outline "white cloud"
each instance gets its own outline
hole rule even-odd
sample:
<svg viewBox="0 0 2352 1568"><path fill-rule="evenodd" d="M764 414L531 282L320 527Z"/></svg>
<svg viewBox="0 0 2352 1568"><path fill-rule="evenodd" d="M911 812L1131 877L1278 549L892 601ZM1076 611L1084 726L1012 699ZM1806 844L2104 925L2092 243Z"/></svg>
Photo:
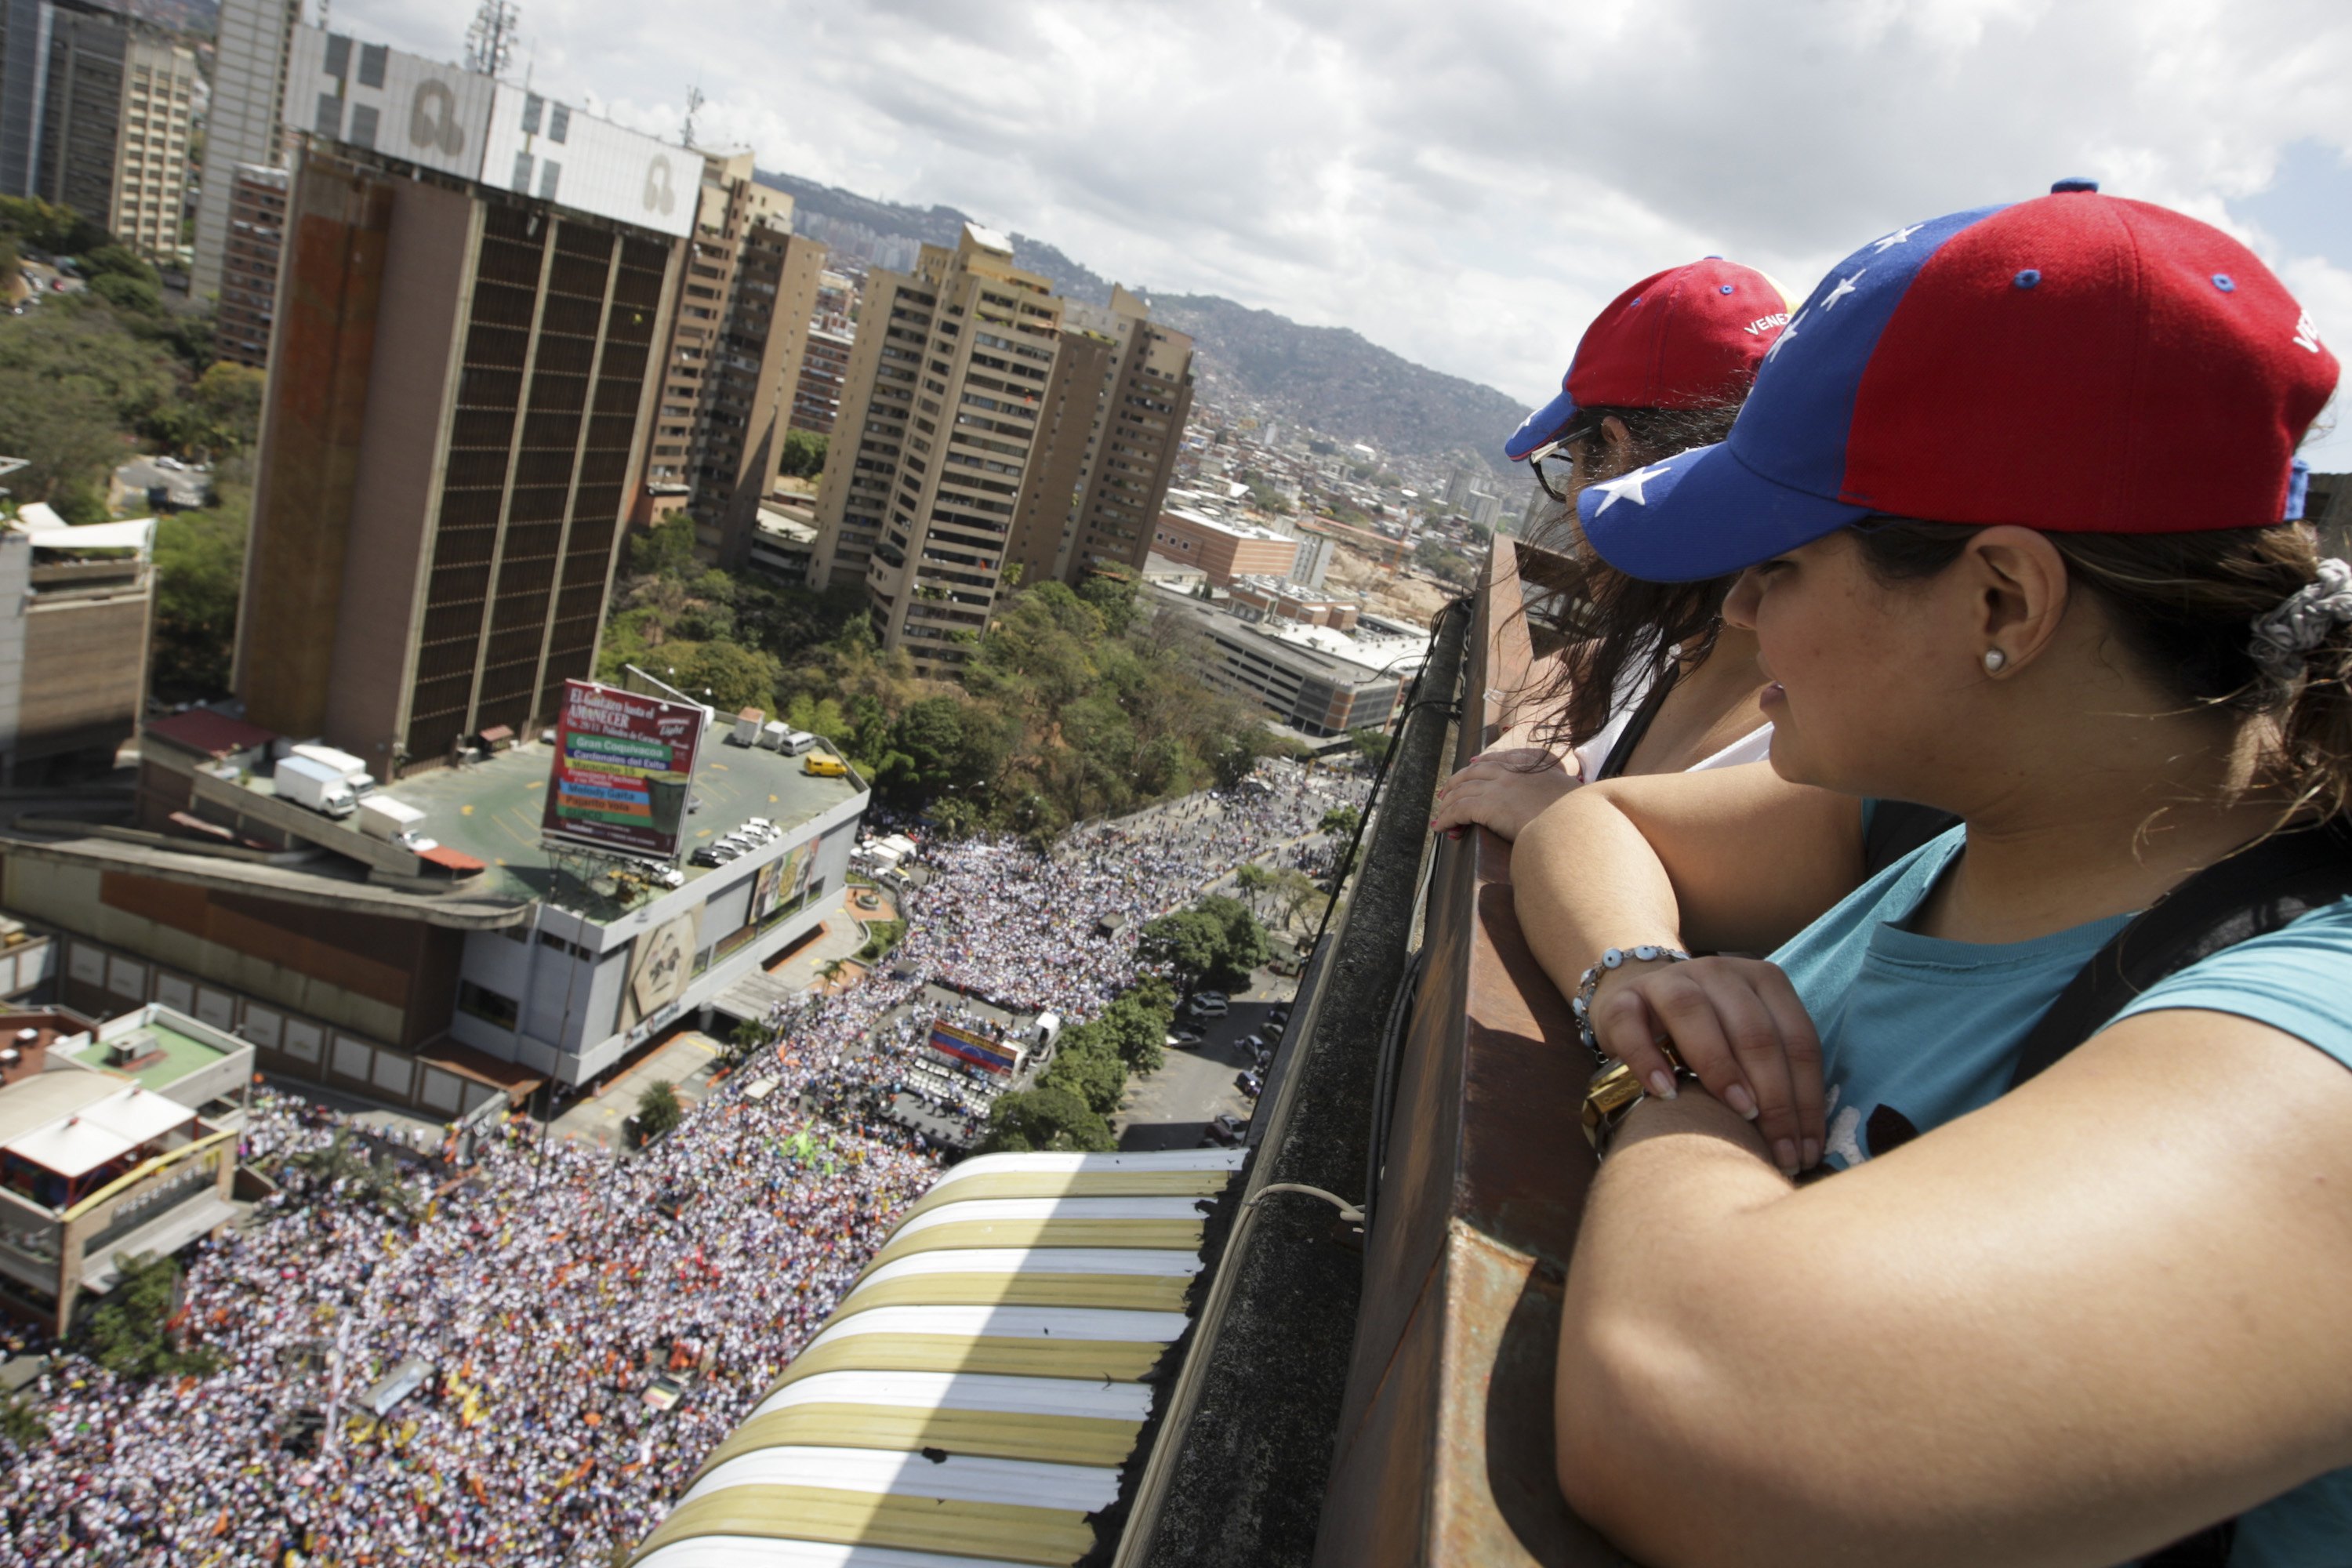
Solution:
<svg viewBox="0 0 2352 1568"><path fill-rule="evenodd" d="M1636 277L1712 250L1764 267L1800 290L1867 237L1911 218L2033 195L2072 173L2214 219L2272 180L2283 148L2300 140L2352 148L2352 9L2328 0L1596 0L1577 7L1485 0L803 0L789 7L737 0L652 7L610 0L529 0L521 27L537 81L642 129L675 135L689 82L705 91L704 140L749 142L771 166L895 200L956 205L1000 226L1047 237L1100 271L1162 290L1219 292L1311 322L1349 325L1412 359L1538 401L1553 387L1585 320ZM446 58L459 50L470 0L340 0L337 26ZM2338 343L2352 340L2352 256L2279 258Z"/></svg>

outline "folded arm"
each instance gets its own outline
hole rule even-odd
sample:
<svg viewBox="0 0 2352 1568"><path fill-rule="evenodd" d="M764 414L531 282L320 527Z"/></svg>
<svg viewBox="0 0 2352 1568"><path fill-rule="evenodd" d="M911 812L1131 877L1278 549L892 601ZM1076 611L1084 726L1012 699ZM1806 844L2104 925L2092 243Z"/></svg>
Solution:
<svg viewBox="0 0 2352 1568"><path fill-rule="evenodd" d="M2352 1072L2296 1038L2231 1015L2176 1010L2141 1015L2107 1030L2014 1094L1831 1181L1796 1190L1763 1162L1754 1131L1699 1095L1636 1109L1594 1189L1568 1279L1557 1392L1560 1480L1577 1510L1652 1568L1707 1564L2105 1565L2123 1562L2352 1461L2352 1346L2339 1310L2352 1280Z"/></svg>

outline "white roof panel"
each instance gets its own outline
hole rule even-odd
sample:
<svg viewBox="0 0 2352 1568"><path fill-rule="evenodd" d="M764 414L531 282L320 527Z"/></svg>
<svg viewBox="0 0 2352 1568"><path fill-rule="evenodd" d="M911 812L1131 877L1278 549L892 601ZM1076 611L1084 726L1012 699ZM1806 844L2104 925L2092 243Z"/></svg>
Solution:
<svg viewBox="0 0 2352 1568"><path fill-rule="evenodd" d="M83 1175L195 1119L194 1110L176 1102L135 1086L86 1106L77 1111L7 1141L6 1152L68 1178Z"/></svg>
<svg viewBox="0 0 2352 1568"><path fill-rule="evenodd" d="M636 1563L635 1568L1003 1568L1003 1559L950 1555L883 1547L758 1537L713 1535L677 1542L660 1548Z"/></svg>
<svg viewBox="0 0 2352 1568"><path fill-rule="evenodd" d="M1203 1216L1197 1197L1091 1197L981 1199L944 1205L911 1217L898 1227L892 1239L904 1238L943 1225L1011 1221L1078 1220L1097 1221L1199 1221Z"/></svg>
<svg viewBox="0 0 2352 1568"><path fill-rule="evenodd" d="M960 1455L935 1461L919 1454L879 1449L812 1447L782 1447L754 1450L716 1466L679 1498L679 1507L721 1489L746 1485L802 1486L851 1491L982 1502L1016 1502L1028 1507L1091 1512L1107 1507L1117 1499L1118 1471L1111 1468Z"/></svg>
<svg viewBox="0 0 2352 1568"><path fill-rule="evenodd" d="M1149 1385L1082 1379L919 1372L847 1371L822 1373L790 1383L761 1403L751 1414L759 1415L795 1405L816 1404L863 1404L929 1410L954 1409L1139 1421L1149 1415L1153 1392Z"/></svg>
<svg viewBox="0 0 2352 1568"><path fill-rule="evenodd" d="M881 1332L970 1338L1060 1339L1141 1342L1171 1341L1181 1335L1188 1321L1183 1313L1108 1309L964 1306L881 1307L835 1320L810 1342L810 1348L846 1337Z"/></svg>

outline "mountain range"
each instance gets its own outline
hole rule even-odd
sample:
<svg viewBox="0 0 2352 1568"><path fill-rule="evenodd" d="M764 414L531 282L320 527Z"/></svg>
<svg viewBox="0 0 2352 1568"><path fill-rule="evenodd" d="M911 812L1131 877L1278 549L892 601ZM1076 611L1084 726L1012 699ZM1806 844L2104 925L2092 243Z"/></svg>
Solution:
<svg viewBox="0 0 2352 1568"><path fill-rule="evenodd" d="M1345 328L1310 326L1218 296L1159 293L1129 285L1150 299L1154 318L1195 339L1195 376L1209 400L1247 399L1276 417L1345 441L1369 443L1383 453L1429 459L1466 458L1492 468L1491 454L1526 414L1518 401L1487 386L1418 365ZM883 201L785 174L760 171L758 180L795 198L795 230L876 265L904 268L923 242L953 247L966 224L981 221L951 206L919 207ZM1110 298L1111 282L1046 240L1013 232L1009 236L1019 265L1051 279L1063 295L1101 304Z"/></svg>

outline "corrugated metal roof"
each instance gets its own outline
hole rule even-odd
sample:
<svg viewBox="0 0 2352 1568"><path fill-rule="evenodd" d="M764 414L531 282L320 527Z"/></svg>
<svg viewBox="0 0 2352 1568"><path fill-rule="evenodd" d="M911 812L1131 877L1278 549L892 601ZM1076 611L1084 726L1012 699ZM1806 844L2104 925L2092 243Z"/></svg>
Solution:
<svg viewBox="0 0 2352 1568"><path fill-rule="evenodd" d="M746 1419L719 1445L635 1560L636 1568L981 1568L1010 1563L1064 1568L1094 1549L1093 1514L1111 1505L1158 1389L1143 1381L1187 1326L1185 1296L1200 1268L1205 1209L1240 1168L1242 1151L1215 1149L1150 1154L982 1156L959 1164L911 1208L827 1322Z"/></svg>

